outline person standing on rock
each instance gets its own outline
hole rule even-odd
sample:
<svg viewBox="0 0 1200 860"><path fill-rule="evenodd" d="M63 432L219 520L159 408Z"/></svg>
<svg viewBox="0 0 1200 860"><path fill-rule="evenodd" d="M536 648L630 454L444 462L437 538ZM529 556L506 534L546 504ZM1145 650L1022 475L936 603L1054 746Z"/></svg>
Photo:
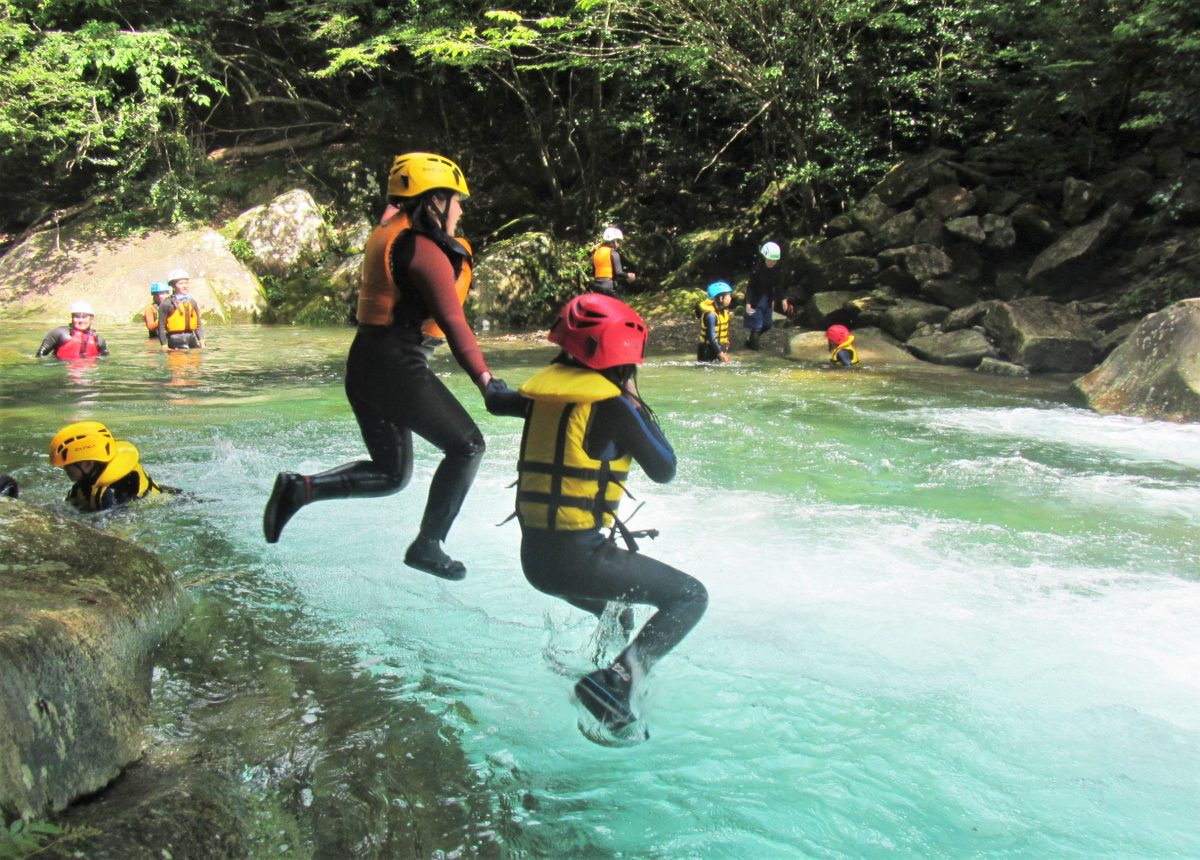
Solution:
<svg viewBox="0 0 1200 860"><path fill-rule="evenodd" d="M157 336L162 350L204 348L204 331L199 308L197 304L188 293L190 278L184 269L175 269L168 272L167 283L172 291L172 295L164 299L159 306Z"/></svg>
<svg viewBox="0 0 1200 860"><path fill-rule="evenodd" d="M92 357L100 355L109 355L105 339L92 328L95 315L92 305L85 301L77 301L71 305L71 324L53 329L46 336L34 356L40 357L53 353L57 358L67 360Z"/></svg>
<svg viewBox="0 0 1200 860"><path fill-rule="evenodd" d="M748 332L747 347L758 351L761 336L773 327L773 314L777 306L783 314L789 313L790 305L783 291L783 269L779 264L781 257L780 245L769 240L760 247L760 256L750 277L746 295L745 313L743 323Z"/></svg>
<svg viewBox="0 0 1200 860"><path fill-rule="evenodd" d="M148 333L148 339L157 339L159 323L159 308L165 298L172 290L165 283L156 281L151 284L150 291L152 301L143 309L143 317Z"/></svg>
<svg viewBox="0 0 1200 860"><path fill-rule="evenodd" d="M366 245L357 313L359 325L347 359L345 389L370 457L314 475L279 472L264 512L263 529L267 542L276 543L286 523L304 506L320 500L386 496L402 490L412 478L414 432L445 454L433 477L418 534L403 556L406 565L448 580L463 580L467 568L441 548L472 484L485 449L484 438L469 414L429 366L430 355L443 334L456 360L487 400L508 387L490 372L461 308L470 282L470 252L454 235L469 188L458 165L441 155L410 152L395 159L388 178L386 210ZM433 335L425 324L432 319L440 330Z"/></svg>
<svg viewBox="0 0 1200 860"><path fill-rule="evenodd" d="M617 297L616 282L621 281L632 283L637 275L623 270L621 257L618 249L624 233L618 228L611 226L604 230L601 244L594 249L593 254L594 279L590 291Z"/></svg>

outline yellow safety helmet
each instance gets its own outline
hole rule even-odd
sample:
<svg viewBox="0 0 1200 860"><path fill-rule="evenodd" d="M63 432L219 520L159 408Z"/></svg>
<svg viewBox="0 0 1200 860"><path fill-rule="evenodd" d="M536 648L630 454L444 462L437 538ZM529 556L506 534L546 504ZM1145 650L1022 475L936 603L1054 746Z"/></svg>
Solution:
<svg viewBox="0 0 1200 860"><path fill-rule="evenodd" d="M464 199L470 195L462 170L452 161L437 154L416 152L400 155L395 158L389 174L387 193L389 197L412 198L436 189L456 190Z"/></svg>
<svg viewBox="0 0 1200 860"><path fill-rule="evenodd" d="M59 430L50 443L50 463L56 467L63 467L82 461L91 461L110 462L115 455L115 441L109 429L98 421L84 421L70 424Z"/></svg>

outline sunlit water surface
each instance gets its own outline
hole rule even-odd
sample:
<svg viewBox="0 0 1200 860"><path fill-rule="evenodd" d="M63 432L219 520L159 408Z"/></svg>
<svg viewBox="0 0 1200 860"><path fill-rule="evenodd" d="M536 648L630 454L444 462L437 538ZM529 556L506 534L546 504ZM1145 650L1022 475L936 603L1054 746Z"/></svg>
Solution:
<svg viewBox="0 0 1200 860"><path fill-rule="evenodd" d="M489 443L482 471L447 545L470 569L463 583L445 583L402 566L437 457L421 442L412 486L392 498L323 503L301 511L274 547L261 539L261 510L277 470L318 471L364 454L340 385L349 329L215 327L206 353L161 355L133 333L110 335L112 357L83 366L29 360L43 328L18 325L0 331L1 469L18 474L24 499L62 509L67 480L44 462L49 435L69 420L96 418L138 445L155 480L190 490L194 498L135 509L106 526L142 541L194 581L209 567L235 572L253 614L297 613L323 645L388 696L422 706L442 723L444 742L460 746L490 807L460 843L450 834L424 851L448 855L691 857L877 856L1200 857L1200 428L1101 416L1070 405L1063 380L1008 380L925 367L834 372L797 366L776 355L752 356L726 368L698 367L681 355L655 356L641 372L642 389L681 458L677 479L660 488L634 472L631 489L645 504L632 525L662 530L643 550L697 576L710 591L710 609L696 629L650 676L644 705L652 740L630 750L597 747L581 736L568 690L597 654L593 619L530 588L520 573L516 524L496 527L511 511L520 422L487 416L472 386L444 353L434 363L477 418ZM551 358L552 350L526 340L484 342L493 369L516 384ZM346 853L371 854L373 845L344 820ZM357 716L327 708L304 716L354 729ZM377 755L371 764L402 784L407 763ZM363 802L364 821L396 798L371 796ZM277 606L254 589L269 581L285 596ZM341 775L350 784L379 778L358 770Z"/></svg>

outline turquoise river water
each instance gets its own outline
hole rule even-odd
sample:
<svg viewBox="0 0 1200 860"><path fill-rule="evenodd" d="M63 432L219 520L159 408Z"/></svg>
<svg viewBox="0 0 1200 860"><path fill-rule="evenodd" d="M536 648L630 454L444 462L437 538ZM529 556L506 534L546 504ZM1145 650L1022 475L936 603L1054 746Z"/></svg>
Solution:
<svg viewBox="0 0 1200 860"><path fill-rule="evenodd" d="M277 470L316 471L364 455L340 382L351 330L215 326L206 353L161 355L132 331L110 336L111 357L83 366L29 359L45 327L18 323L0 330L1 469L18 475L23 499L65 511L66 478L44 458L50 435L69 420L100 419L139 447L150 475L191 494L95 521L156 551L197 596L197 610L155 673L155 737L160 748L192 743L203 761L234 776L257 825L252 840L260 856L583 857L1200 857L1200 428L1097 415L1071 404L1064 379L1008 380L925 366L832 372L757 354L728 367L698 367L683 355L653 355L639 378L681 460L676 481L657 487L635 471L630 488L645 505L632 524L662 530L643 550L703 580L711 594L708 615L650 677L645 706L652 739L632 749L599 748L581 737L568 691L602 646L590 617L529 587L519 570L517 525L495 526L510 513L520 422L491 417L444 349L434 363L476 416L490 445L481 472L447 546L470 570L465 582L446 583L402 566L437 458L422 441L412 486L392 498L322 503L302 510L275 547L262 541L261 511ZM494 337L482 343L493 369L515 385L552 357L552 348L526 339Z"/></svg>

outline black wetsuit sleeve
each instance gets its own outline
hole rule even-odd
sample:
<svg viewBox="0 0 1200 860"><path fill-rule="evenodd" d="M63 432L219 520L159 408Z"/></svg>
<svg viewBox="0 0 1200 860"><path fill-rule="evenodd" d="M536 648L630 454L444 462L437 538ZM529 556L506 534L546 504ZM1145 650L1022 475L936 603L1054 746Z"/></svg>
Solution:
<svg viewBox="0 0 1200 860"><path fill-rule="evenodd" d="M108 356L108 348L105 339L100 335L96 333L96 344L100 355L104 356Z"/></svg>
<svg viewBox="0 0 1200 860"><path fill-rule="evenodd" d="M167 332L166 323L167 319L174 310L175 306L173 299L168 296L159 306L158 339L161 345L167 345Z"/></svg>
<svg viewBox="0 0 1200 860"><path fill-rule="evenodd" d="M628 453L655 483L666 483L674 477L677 463L675 454L661 429L647 411L628 396L622 395L596 404L585 448L589 455L598 459L614 459L622 453Z"/></svg>
<svg viewBox="0 0 1200 860"><path fill-rule="evenodd" d="M46 335L36 353L34 357L42 357L54 353L61 344L63 340L63 335L67 333L67 327L59 327L51 331Z"/></svg>
<svg viewBox="0 0 1200 860"><path fill-rule="evenodd" d="M620 254L615 248L610 251L612 267L612 276L614 280L624 277L625 273L622 267L622 263Z"/></svg>
<svg viewBox="0 0 1200 860"><path fill-rule="evenodd" d="M530 400L516 390L508 390L490 396L487 400L487 408L489 413L500 416L524 418L527 413Z"/></svg>

